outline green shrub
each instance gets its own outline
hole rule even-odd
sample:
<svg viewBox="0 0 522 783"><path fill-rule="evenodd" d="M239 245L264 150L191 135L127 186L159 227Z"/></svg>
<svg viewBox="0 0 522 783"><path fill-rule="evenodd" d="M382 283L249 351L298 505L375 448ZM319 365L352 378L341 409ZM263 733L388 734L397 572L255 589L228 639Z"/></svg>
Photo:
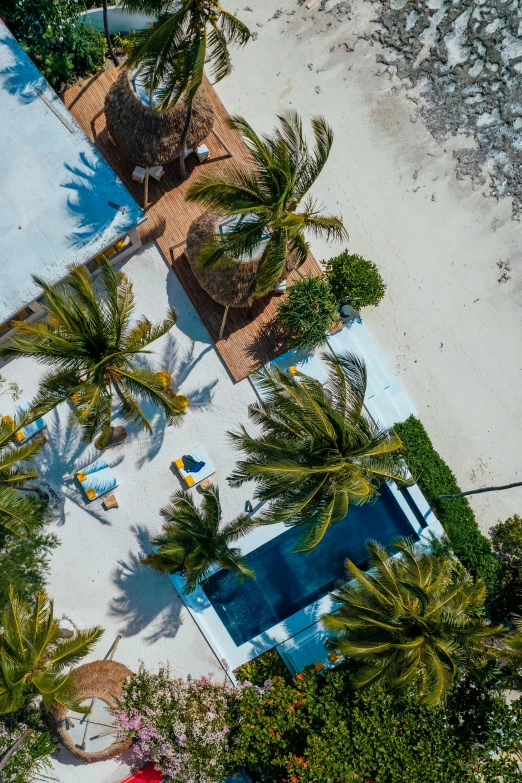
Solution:
<svg viewBox="0 0 522 783"><path fill-rule="evenodd" d="M455 553L469 572L475 577L483 579L486 585L489 597L493 598L497 595L500 585L501 565L493 553L490 540L481 533L472 510L466 498L435 500L438 495L457 493L461 491L454 475L449 467L435 450L423 425L419 420L412 416L404 422L395 425L395 430L404 443L403 455L411 471L428 501L434 510L451 542Z"/></svg>
<svg viewBox="0 0 522 783"><path fill-rule="evenodd" d="M324 278L309 276L291 286L286 297L278 306L278 316L280 325L286 336L296 348L311 350L325 342L327 335L338 319L338 313L335 303L332 298L328 284Z"/></svg>
<svg viewBox="0 0 522 783"><path fill-rule="evenodd" d="M263 686L265 681L275 676L291 679L291 676L279 653L275 649L266 652L257 658L242 665L234 672L235 675L240 682L248 681L257 686Z"/></svg>
<svg viewBox="0 0 522 783"><path fill-rule="evenodd" d="M85 9L85 2L80 0L0 0L0 15L5 16L8 27L48 81L57 90L61 90L75 78L89 74L103 67L105 59L105 38L101 32L83 24L75 23L75 17Z"/></svg>
<svg viewBox="0 0 522 783"><path fill-rule="evenodd" d="M492 530L493 549L502 566L502 582L495 608L498 615L504 617L514 614L522 614L522 517L517 514L503 522L499 522Z"/></svg>
<svg viewBox="0 0 522 783"><path fill-rule="evenodd" d="M338 304L344 299L348 299L350 304L357 310L367 306L377 306L385 295L386 286L377 267L373 262L367 260L356 254L349 254L347 250L338 255L324 262L325 274L333 296Z"/></svg>
<svg viewBox="0 0 522 783"><path fill-rule="evenodd" d="M18 713L7 716L0 716L0 759L30 726L34 731L20 747L2 771L1 776L3 783L30 783L43 780L53 780L47 776L51 766L50 755L56 751L56 747L52 740L50 730L40 725L40 716L38 711L27 710L22 713Z"/></svg>
<svg viewBox="0 0 522 783"><path fill-rule="evenodd" d="M243 688L240 704L242 716L237 739L231 750L236 767L246 767L254 781L282 781L286 783L402 783L456 783L497 782L501 774L505 783L518 781L517 759L511 754L522 731L522 725L516 722L522 717L522 705L516 702L509 708L502 697L491 696L481 684L463 681L450 693L447 704L429 708L421 706L412 694L385 693L374 686L363 691L353 692L350 687L350 670L344 663L336 669L319 674L311 667L290 681L276 676L268 680L263 689ZM492 756L496 751L507 751L499 758Z"/></svg>
<svg viewBox="0 0 522 783"><path fill-rule="evenodd" d="M45 532L45 521L27 537L21 537L8 532L4 529L0 529L0 612L6 608L8 601L8 592L9 584L13 585L20 597L30 601L34 600L37 593L45 587L45 576L48 566L49 555L54 548L58 546L58 539L52 534Z"/></svg>

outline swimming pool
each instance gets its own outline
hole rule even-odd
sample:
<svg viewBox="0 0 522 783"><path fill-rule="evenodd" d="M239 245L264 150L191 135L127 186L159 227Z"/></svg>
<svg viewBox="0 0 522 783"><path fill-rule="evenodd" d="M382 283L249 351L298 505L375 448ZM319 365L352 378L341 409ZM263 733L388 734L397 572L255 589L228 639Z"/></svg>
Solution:
<svg viewBox="0 0 522 783"><path fill-rule="evenodd" d="M302 533L298 528L290 528L248 554L246 560L256 573L256 580L246 579L242 582L227 570L220 570L208 578L202 585L203 591L237 647L257 636L327 594L345 574L345 561L347 557L360 566L364 566L367 555L365 540L375 539L387 546L396 535L407 535L418 541L418 536L389 488L385 485L377 502L360 507L352 506L345 519L329 528L318 548L307 554L293 552Z"/></svg>

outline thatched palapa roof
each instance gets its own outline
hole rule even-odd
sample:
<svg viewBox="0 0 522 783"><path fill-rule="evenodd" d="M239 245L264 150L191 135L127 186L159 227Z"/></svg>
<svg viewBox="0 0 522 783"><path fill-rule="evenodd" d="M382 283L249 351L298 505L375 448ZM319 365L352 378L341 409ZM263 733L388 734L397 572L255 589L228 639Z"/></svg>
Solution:
<svg viewBox="0 0 522 783"><path fill-rule="evenodd" d="M215 213L206 212L191 224L187 236L187 254L192 271L200 286L218 303L230 307L246 307L250 305L252 300L252 293L255 288L255 282L258 259L250 261L238 261L227 264L221 264L212 268L202 269L197 266L197 261L201 248L211 235L217 233L223 217Z"/></svg>
<svg viewBox="0 0 522 783"><path fill-rule="evenodd" d="M165 164L178 158L181 153L180 142L186 117L186 106L183 98L174 106L161 113L157 113L138 97L131 82L131 75L127 68L122 68L117 79L105 97L105 117L108 131L117 146L132 162L145 167ZM214 120L214 110L202 86L193 100L192 114L187 141L187 148L193 149L203 142L213 128Z"/></svg>
<svg viewBox="0 0 522 783"><path fill-rule="evenodd" d="M82 665L72 671L70 676L70 680L76 696L80 702L94 698L102 700L110 706L115 706L115 698L121 696L125 680L133 674L127 667L120 663L108 659L96 661ZM116 757L132 745L132 740L111 744L107 748L93 752L84 751L73 742L67 730L66 721L68 710L61 705L55 702L50 711L50 715L62 744L76 757L90 763L105 760Z"/></svg>
<svg viewBox="0 0 522 783"><path fill-rule="evenodd" d="M201 248L211 235L218 233L220 223L224 220L224 216L208 212L202 215L191 224L187 236L187 255L193 273L201 287L217 302L226 307L247 307L251 305L253 292L256 286L256 272L261 255L247 261L239 260L204 269L198 268L197 261ZM289 256L284 274L281 279L285 278L295 266L295 261Z"/></svg>

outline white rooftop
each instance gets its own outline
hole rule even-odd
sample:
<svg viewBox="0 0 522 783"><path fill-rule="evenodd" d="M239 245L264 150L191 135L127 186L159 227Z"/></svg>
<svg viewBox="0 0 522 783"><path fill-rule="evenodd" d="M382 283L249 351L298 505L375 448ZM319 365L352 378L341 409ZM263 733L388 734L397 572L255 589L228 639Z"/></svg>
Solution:
<svg viewBox="0 0 522 783"><path fill-rule="evenodd" d="M0 148L1 152L0 201L0 323L34 299L39 291L30 277L36 273L54 283L65 277L69 264L84 263L111 244L144 219L143 212L2 22L0 20Z"/></svg>

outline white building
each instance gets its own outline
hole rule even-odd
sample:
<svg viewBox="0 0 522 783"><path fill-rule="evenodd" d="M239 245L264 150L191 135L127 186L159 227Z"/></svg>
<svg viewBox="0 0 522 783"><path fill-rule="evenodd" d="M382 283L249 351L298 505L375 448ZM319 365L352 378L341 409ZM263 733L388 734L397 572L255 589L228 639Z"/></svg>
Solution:
<svg viewBox="0 0 522 783"><path fill-rule="evenodd" d="M85 134L4 24L0 21L0 340L6 340L12 331L11 319L36 320L43 312L37 299L39 290L32 276L37 275L53 283L66 278L70 264L85 264L94 272L100 253L118 261L141 245L136 226L146 218L142 211L111 168Z"/></svg>

